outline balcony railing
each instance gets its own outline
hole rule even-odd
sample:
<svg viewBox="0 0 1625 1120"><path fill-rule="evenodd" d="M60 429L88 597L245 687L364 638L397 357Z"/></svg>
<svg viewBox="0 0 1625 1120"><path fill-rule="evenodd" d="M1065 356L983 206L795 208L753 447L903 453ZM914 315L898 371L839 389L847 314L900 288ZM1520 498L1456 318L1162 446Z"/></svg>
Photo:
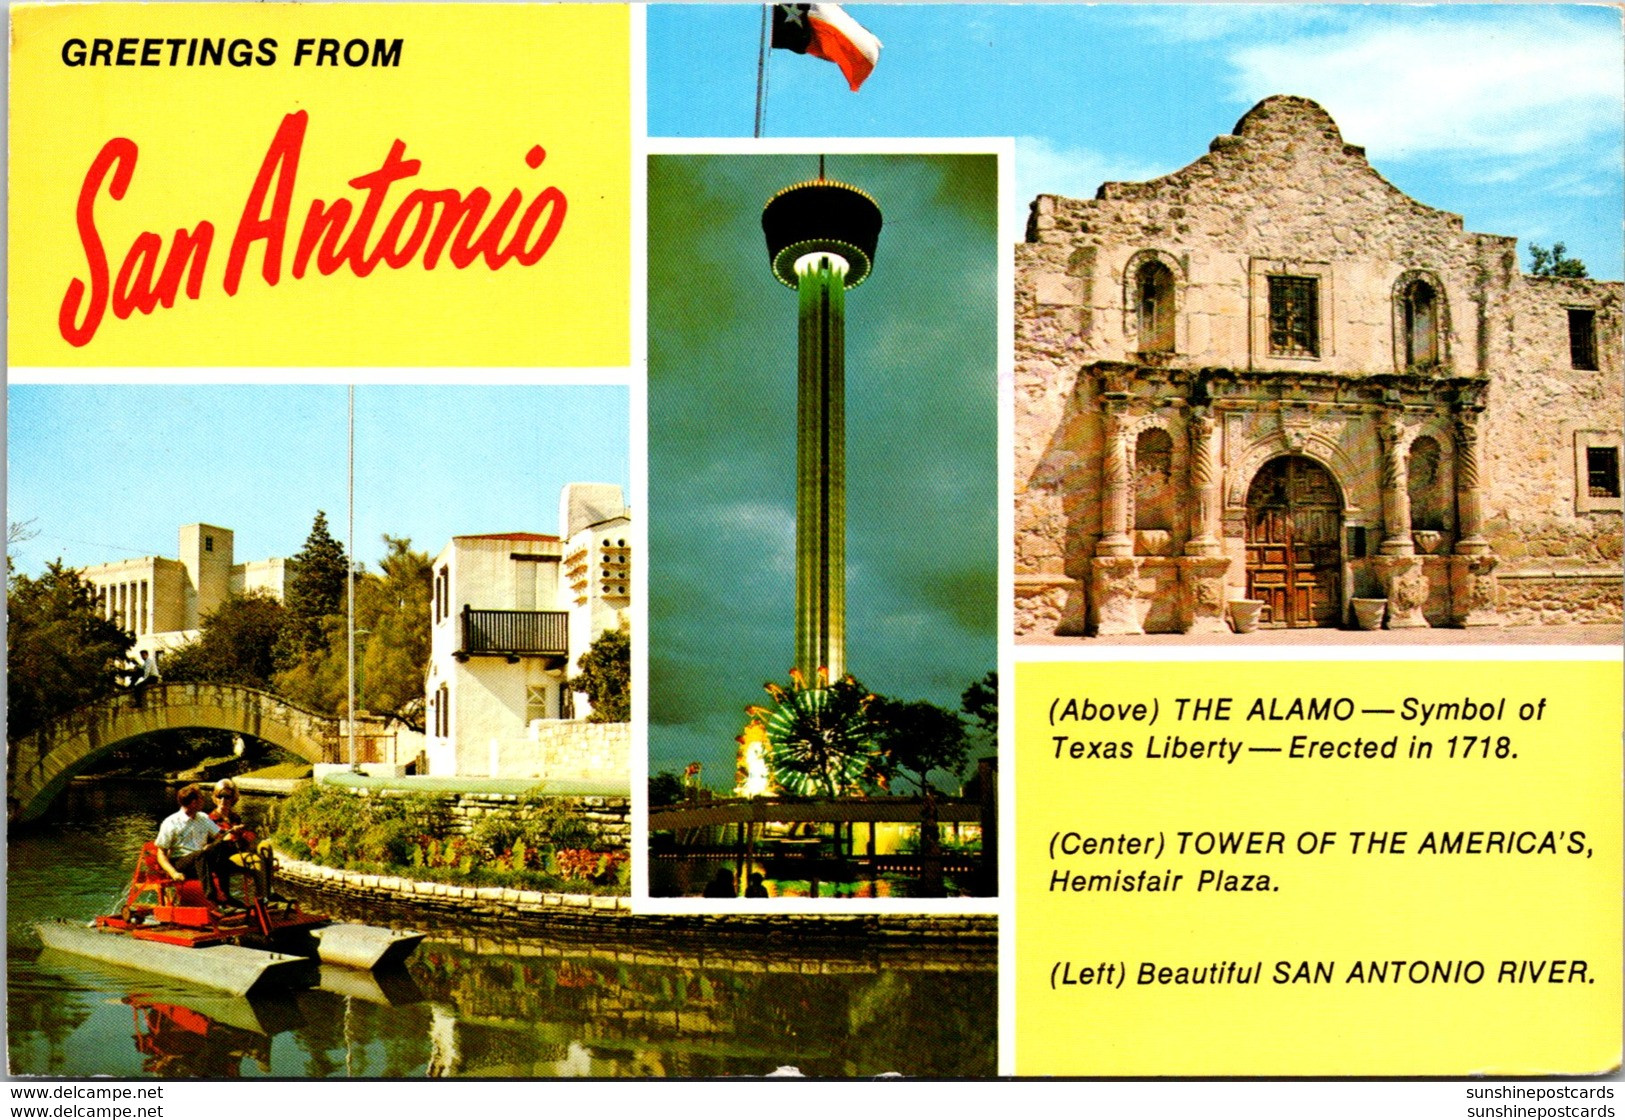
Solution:
<svg viewBox="0 0 1625 1120"><path fill-rule="evenodd" d="M568 655L568 637L567 612L557 611L477 610L465 605L461 619L461 642L457 656L500 655L508 656L537 655L562 658Z"/></svg>

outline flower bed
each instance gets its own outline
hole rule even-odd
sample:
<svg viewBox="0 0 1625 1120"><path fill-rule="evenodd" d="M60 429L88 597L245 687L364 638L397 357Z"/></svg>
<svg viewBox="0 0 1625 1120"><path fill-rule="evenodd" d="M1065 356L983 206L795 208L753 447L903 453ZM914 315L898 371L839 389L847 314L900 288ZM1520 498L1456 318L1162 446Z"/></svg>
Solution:
<svg viewBox="0 0 1625 1120"><path fill-rule="evenodd" d="M440 795L370 796L315 783L296 792L281 808L275 842L293 858L330 868L462 885L583 894L627 894L628 858L624 848L605 849L575 799L548 797L535 792L518 797L511 813L483 817L466 833L456 831L447 804Z"/></svg>

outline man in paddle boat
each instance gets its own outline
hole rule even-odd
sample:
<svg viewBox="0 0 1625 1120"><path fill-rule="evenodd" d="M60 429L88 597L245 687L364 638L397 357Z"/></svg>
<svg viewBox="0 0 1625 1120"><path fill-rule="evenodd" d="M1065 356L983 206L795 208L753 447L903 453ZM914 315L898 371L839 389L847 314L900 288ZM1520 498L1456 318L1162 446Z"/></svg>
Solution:
<svg viewBox="0 0 1625 1120"><path fill-rule="evenodd" d="M219 842L233 840L236 830L222 828L201 812L203 794L197 785L186 785L177 794L179 809L162 822L156 840L157 858L164 871L176 882L193 877L201 882L205 895L224 913L241 913L244 908L230 893L230 874L234 869L231 858L236 845Z"/></svg>

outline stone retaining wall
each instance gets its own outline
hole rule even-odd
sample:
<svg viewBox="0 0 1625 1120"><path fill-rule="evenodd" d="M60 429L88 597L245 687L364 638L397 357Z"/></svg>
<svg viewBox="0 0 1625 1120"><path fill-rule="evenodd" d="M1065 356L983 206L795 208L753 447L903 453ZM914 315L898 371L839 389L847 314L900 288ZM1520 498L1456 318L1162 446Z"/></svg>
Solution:
<svg viewBox="0 0 1625 1120"><path fill-rule="evenodd" d="M278 854L278 878L322 892L331 893L364 910L370 907L452 916L464 921L499 922L510 932L527 928L629 936L686 935L707 938L722 936L786 942L818 937L891 943L982 943L997 938L997 917L986 915L636 914L626 897L567 894L496 887L469 887L324 867Z"/></svg>
<svg viewBox="0 0 1625 1120"><path fill-rule="evenodd" d="M277 877L320 889L341 891L358 901L373 900L475 918L511 918L515 916L548 916L567 924L596 921L630 914L628 898L615 896L566 894L500 887L464 886L333 868L291 858L279 851Z"/></svg>

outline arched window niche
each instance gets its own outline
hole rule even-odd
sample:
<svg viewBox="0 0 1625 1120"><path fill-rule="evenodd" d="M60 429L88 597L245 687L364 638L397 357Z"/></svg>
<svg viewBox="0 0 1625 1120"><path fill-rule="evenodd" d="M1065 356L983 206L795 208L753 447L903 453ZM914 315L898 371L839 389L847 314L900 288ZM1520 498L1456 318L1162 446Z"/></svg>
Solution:
<svg viewBox="0 0 1625 1120"><path fill-rule="evenodd" d="M1416 438L1409 447L1407 477L1412 530L1420 552L1429 553L1436 551L1454 532L1452 469L1448 447L1433 435L1425 434Z"/></svg>
<svg viewBox="0 0 1625 1120"><path fill-rule="evenodd" d="M1427 272L1412 270L1402 275L1395 289L1395 326L1397 363L1401 371L1428 372L1446 363L1447 316L1442 287L1435 276Z"/></svg>
<svg viewBox="0 0 1625 1120"><path fill-rule="evenodd" d="M1146 249L1131 258L1125 277L1125 329L1130 347L1134 352L1146 357L1172 355L1179 350L1178 309L1180 276L1178 263L1166 254Z"/></svg>
<svg viewBox="0 0 1625 1120"><path fill-rule="evenodd" d="M1174 484L1174 447L1170 434L1164 428L1152 427L1140 433L1135 443L1134 474L1134 527L1137 532L1167 533L1171 531L1175 522L1178 496Z"/></svg>

